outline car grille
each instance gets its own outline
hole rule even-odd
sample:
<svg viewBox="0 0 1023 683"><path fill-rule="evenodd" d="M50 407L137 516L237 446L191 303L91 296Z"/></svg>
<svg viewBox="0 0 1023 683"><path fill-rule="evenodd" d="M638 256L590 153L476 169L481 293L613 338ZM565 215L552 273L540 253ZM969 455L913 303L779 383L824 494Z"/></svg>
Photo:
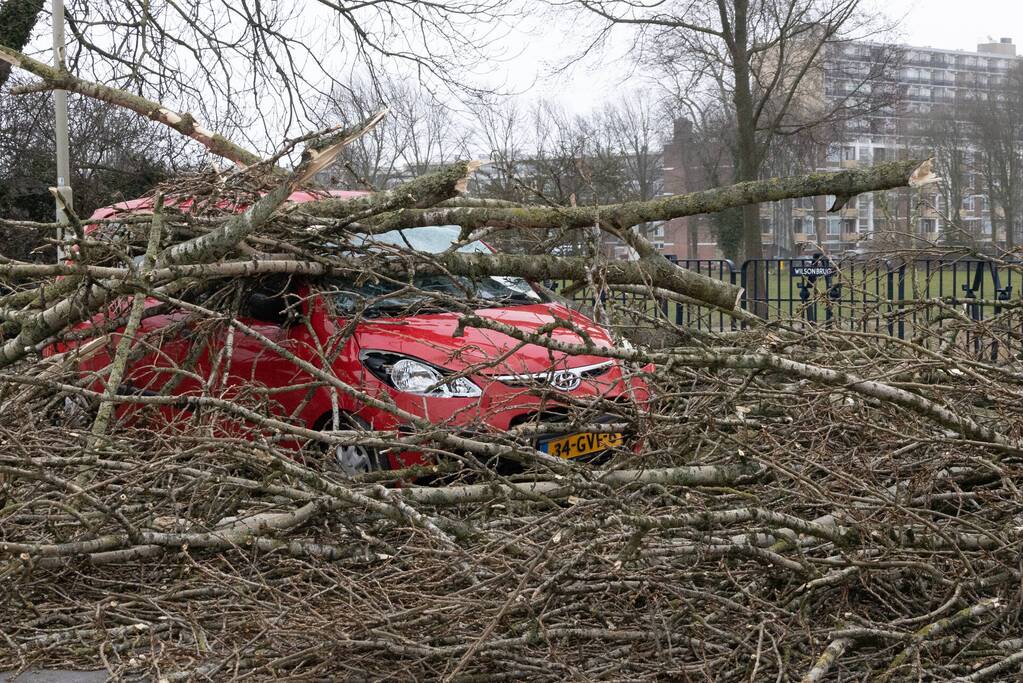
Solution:
<svg viewBox="0 0 1023 683"><path fill-rule="evenodd" d="M542 387L550 384L557 374L571 373L583 380L595 379L609 372L614 366L613 359L595 364L573 368L547 370L537 373L498 375L491 377L509 386L530 387Z"/></svg>

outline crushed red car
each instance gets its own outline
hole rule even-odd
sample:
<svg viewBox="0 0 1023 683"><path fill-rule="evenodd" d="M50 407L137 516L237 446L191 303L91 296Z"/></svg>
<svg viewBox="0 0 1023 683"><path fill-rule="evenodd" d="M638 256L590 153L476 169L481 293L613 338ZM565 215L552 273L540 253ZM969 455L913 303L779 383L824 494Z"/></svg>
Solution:
<svg viewBox="0 0 1023 683"><path fill-rule="evenodd" d="M277 274L247 279L237 319L287 352L324 369L360 393L383 400L395 408L464 435L521 433L517 441L562 458L594 460L635 447L629 431L573 429L571 424L620 424L624 415L643 411L649 397L645 381L618 361L595 355L569 355L520 341L490 328L458 327L464 311L442 305L446 297L471 304L476 316L530 333L558 320L567 321L598 346L612 347L610 332L541 288L515 277L466 278L442 275L419 275L404 284L378 278L357 282L337 277L305 277ZM413 431L399 415L328 386L257 338L207 323L184 309L159 310L154 298L137 334L143 354L134 358L117 393L141 396L243 396L259 387L267 413L310 429L357 429ZM347 475L432 462L424 452L397 448L381 449L354 443L330 448L328 460ZM405 229L367 238L364 248L386 252L390 247L436 254L451 247L461 235L457 225ZM80 361L81 375L94 378L94 388L101 392L115 341ZM141 200L97 211L92 219L151 212L151 201ZM80 340L111 318L110 310L78 326ZM583 337L563 326L549 333L554 340L578 344ZM459 246L459 251L493 251L478 241ZM302 192L289 199L297 203L323 196ZM182 420L181 411L167 408L163 412ZM130 403L119 412L134 410Z"/></svg>

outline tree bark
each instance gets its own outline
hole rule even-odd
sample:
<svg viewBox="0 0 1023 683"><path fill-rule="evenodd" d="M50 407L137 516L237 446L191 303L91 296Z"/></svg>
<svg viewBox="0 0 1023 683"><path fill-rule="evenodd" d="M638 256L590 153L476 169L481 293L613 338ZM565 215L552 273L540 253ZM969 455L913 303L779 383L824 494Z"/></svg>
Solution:
<svg viewBox="0 0 1023 683"><path fill-rule="evenodd" d="M359 231L375 234L393 229L432 225L455 224L470 229L491 225L504 225L521 228L548 228L554 226L569 228L588 228L601 221L625 228L651 221L664 221L680 217L719 212L729 208L787 199L821 195L854 196L864 193L908 186L920 186L934 182L929 163L917 160L896 162L866 168L745 182L734 185L643 202L632 202L592 207L454 208L420 211L401 211L368 221ZM333 202L344 207L353 203L334 200L304 204L301 211L330 216L321 212Z"/></svg>
<svg viewBox="0 0 1023 683"><path fill-rule="evenodd" d="M378 214L406 209L428 208L447 200L460 196L466 192L468 179L482 165L477 161L462 161L443 168L434 173L417 177L393 189L374 193L365 197L353 199L325 199L304 203L293 208L294 214L331 219L338 221L357 220ZM384 232L392 228L375 228L363 232ZM444 211L467 211L466 207L456 207ZM481 211L493 210L485 208ZM355 231L363 231L353 227Z"/></svg>
<svg viewBox="0 0 1023 683"><path fill-rule="evenodd" d="M756 138L757 125L751 83L752 74L748 48L749 36L748 15L749 5L748 0L734 0L734 31L732 41L729 46L732 56L733 73L735 84L733 99L736 115L736 180L741 183L758 180L761 164L761 159ZM763 259L763 249L759 224L759 208L757 204L750 204L743 207L743 255L745 259ZM723 11L721 16L728 14Z"/></svg>

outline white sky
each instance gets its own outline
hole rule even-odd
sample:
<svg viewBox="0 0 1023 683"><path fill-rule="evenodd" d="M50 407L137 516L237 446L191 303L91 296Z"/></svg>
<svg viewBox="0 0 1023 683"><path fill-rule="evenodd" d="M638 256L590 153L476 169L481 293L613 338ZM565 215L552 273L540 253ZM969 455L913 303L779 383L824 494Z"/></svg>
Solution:
<svg viewBox="0 0 1023 683"><path fill-rule="evenodd" d="M1023 3L1019 0L885 0L884 6L891 19L898 19L903 15L902 30L907 44L949 49L975 50L978 42L988 42L988 38L1010 37L1018 45L1023 44Z"/></svg>
<svg viewBox="0 0 1023 683"><path fill-rule="evenodd" d="M557 22L547 21L542 30L522 38L522 44L529 46L506 66L505 82L522 90L530 87L530 95L553 98L571 111L583 112L626 90L644 86L642 76L630 72L628 62L608 48L598 64L576 67L569 74L556 77L551 75L550 63L567 55L579 45L569 38L574 34L570 27L557 26ZM978 43L1005 37L1011 37L1023 55L1023 0L869 0L895 24L899 43L948 49L975 50ZM620 50L628 49L628 40L625 41Z"/></svg>

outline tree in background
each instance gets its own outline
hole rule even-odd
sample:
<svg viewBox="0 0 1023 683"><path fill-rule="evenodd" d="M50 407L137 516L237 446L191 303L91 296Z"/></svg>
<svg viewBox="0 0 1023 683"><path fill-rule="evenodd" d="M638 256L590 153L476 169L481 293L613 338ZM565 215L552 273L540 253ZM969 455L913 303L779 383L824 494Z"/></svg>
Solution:
<svg viewBox="0 0 1023 683"><path fill-rule="evenodd" d="M945 212L945 229L942 236L945 244L976 246L978 235L970 231L961 219L964 199L968 191L969 160L971 155L972 135L966 114L956 102L950 108L932 112L925 126L924 144L934 159L934 169L942 180L939 187L939 192Z"/></svg>
<svg viewBox="0 0 1023 683"><path fill-rule="evenodd" d="M117 107L81 97L71 97L70 101L71 183L75 192L76 212L87 217L95 208L143 195L174 172L198 164L198 157L188 154L179 136L171 137L157 126ZM49 192L55 165L52 103L45 93L16 97L0 95L0 214L10 218L40 221L52 221L53 199ZM24 259L30 250L40 244L39 240L4 239L3 254Z"/></svg>
<svg viewBox="0 0 1023 683"><path fill-rule="evenodd" d="M1023 212L1023 68L1017 65L1000 81L996 81L985 94L985 99L977 102L973 108L974 143L980 158L980 165L991 204L991 214L996 240L1000 227L1003 232L1003 246L1006 251L1013 251L1018 244L1019 223Z"/></svg>
<svg viewBox="0 0 1023 683"><path fill-rule="evenodd" d="M42 11L46 0L4 0L0 5L0 45L21 51L29 41L34 27ZM4 62L0 62L0 89L7 81L11 72L11 66Z"/></svg>
<svg viewBox="0 0 1023 683"><path fill-rule="evenodd" d="M622 161L627 185L631 194L630 199L645 201L653 198L661 191L661 150L663 145L662 132L665 128L666 118L663 111L653 99L642 91L638 91L607 104L599 114L613 141L614 146Z"/></svg>
<svg viewBox="0 0 1023 683"><path fill-rule="evenodd" d="M468 131L449 106L428 89L405 79L389 78L362 78L343 88L337 88L330 96L323 98L317 118L321 125L352 125L367 118L382 107L384 102L389 103L389 114L380 125L344 150L339 161L321 180L332 186L356 189L383 189L403 180L421 175L466 154Z"/></svg>
<svg viewBox="0 0 1023 683"><path fill-rule="evenodd" d="M480 157L490 161L473 180L474 192L485 197L508 201L524 201L524 188L518 177L519 162L530 156L527 150L532 144L526 135L522 123L525 111L522 103L514 99L498 99L490 97L481 99L470 108L472 118L475 124L475 147L481 151Z"/></svg>
<svg viewBox="0 0 1023 683"><path fill-rule="evenodd" d="M620 27L635 31L634 59L667 75L662 81L683 86L675 93L678 99L716 102L728 116L734 180L747 181L761 178L774 147L800 135L811 135L824 125L858 116L877 105L878 95L870 85L876 82L892 61L883 50L865 72L848 75L857 83L848 93L825 99L823 86L826 51L853 39L865 37L878 30L877 22L862 0L709 0L703 3L686 0L638 3L621 0L574 0L573 6L598 19L601 38ZM758 206L743 209L743 251L746 258L763 257Z"/></svg>
<svg viewBox="0 0 1023 683"><path fill-rule="evenodd" d="M514 15L504 0L458 0L441 4L421 1L343 4L316 0L241 0L66 0L67 70L79 77L166 104L207 129L238 137L260 152L270 152L269 141L307 131L321 112L320 99L350 87L349 77L354 70L378 79L389 73L412 73L414 79L460 94L481 92L473 84L473 71L488 55ZM37 55L41 62L52 62L48 41L28 42L34 27L48 23L49 4L41 0L0 0L0 45Z"/></svg>
<svg viewBox="0 0 1023 683"><path fill-rule="evenodd" d="M542 201L553 206L590 205L650 199L660 191L661 129L663 124L653 103L637 92L588 113L573 115L551 102L542 100L527 105L518 100L486 101L473 108L471 125L474 135L474 146L491 160L477 183L477 192L483 196L514 201Z"/></svg>
<svg viewBox="0 0 1023 683"><path fill-rule="evenodd" d="M339 156L339 162L320 175L319 180L330 187L348 189L376 189L389 187L400 175L399 152L391 142L390 127L393 123L388 119L346 147ZM383 98L376 85L369 79L359 79L343 88L337 88L321 100L321 108L317 115L318 124L323 126L338 125L350 126L366 119L382 106Z"/></svg>

